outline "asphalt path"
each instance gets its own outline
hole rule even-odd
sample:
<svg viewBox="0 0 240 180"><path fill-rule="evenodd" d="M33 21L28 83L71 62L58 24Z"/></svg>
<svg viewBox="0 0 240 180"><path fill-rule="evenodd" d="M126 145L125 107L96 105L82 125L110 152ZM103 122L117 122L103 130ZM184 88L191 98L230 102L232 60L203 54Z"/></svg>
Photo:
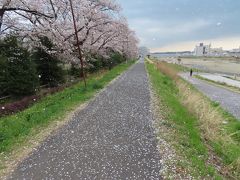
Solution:
<svg viewBox="0 0 240 180"><path fill-rule="evenodd" d="M220 103L223 108L240 120L240 93L234 92L225 88L219 87L205 81L197 79L198 78L191 77L186 73L182 73L184 74L180 74L183 78L192 84L199 90L208 97L212 100L216 102Z"/></svg>
<svg viewBox="0 0 240 180"><path fill-rule="evenodd" d="M153 122L153 117L150 108L150 97L149 82L143 61L141 60L110 85L93 100L87 107L77 114L67 125L62 128L54 135L50 137L44 142L27 158L19 165L8 179L22 179L26 180L31 179L37 180L38 179L87 179L92 180L96 179L111 180L115 179L118 180L122 179L126 180L161 179L159 173L161 168L160 159L160 155L157 148L157 141L154 133Z"/></svg>

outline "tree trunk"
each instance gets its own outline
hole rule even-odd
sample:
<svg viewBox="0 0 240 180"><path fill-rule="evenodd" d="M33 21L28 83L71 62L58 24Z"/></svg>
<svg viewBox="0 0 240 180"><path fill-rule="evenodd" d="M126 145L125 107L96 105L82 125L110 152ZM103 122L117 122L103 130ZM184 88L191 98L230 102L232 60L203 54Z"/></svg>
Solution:
<svg viewBox="0 0 240 180"><path fill-rule="evenodd" d="M86 89L87 84L86 86L86 82L84 70L83 57L80 46L79 40L77 27L76 22L75 16L73 8L72 0L69 0L70 4L70 6L72 14L73 21L75 32L76 39L77 41L77 45L79 56L80 61L81 65L81 74L83 77L85 87Z"/></svg>
<svg viewBox="0 0 240 180"><path fill-rule="evenodd" d="M5 10L4 9L0 9L0 33L1 35L1 31L3 20L3 18Z"/></svg>

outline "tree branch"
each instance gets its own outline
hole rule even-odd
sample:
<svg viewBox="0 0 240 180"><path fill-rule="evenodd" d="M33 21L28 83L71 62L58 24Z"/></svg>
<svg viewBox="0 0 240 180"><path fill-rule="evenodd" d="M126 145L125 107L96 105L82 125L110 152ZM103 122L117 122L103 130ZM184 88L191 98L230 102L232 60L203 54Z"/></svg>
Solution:
<svg viewBox="0 0 240 180"><path fill-rule="evenodd" d="M3 8L5 9L0 9L0 12L2 10L6 12L9 11L22 11L33 14L33 15L42 16L48 18L54 18L54 16L48 15L34 10L30 10L21 8Z"/></svg>

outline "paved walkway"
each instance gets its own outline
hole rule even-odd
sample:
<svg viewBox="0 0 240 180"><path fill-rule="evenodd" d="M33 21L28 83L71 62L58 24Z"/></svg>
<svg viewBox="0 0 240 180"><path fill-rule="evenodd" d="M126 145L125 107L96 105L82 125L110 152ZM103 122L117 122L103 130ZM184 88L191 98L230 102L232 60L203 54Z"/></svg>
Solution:
<svg viewBox="0 0 240 180"><path fill-rule="evenodd" d="M220 103L223 108L232 114L238 119L240 120L240 94L217 86L215 86L209 83L202 80L197 79L193 77L192 78L187 74L181 74L182 77L191 83L198 89L202 92L212 100Z"/></svg>
<svg viewBox="0 0 240 180"><path fill-rule="evenodd" d="M198 73L198 75L206 79L221 83L225 83L225 84L239 88L240 88L240 81L231 79L224 76L227 76L223 74L218 74L202 73Z"/></svg>
<svg viewBox="0 0 240 180"><path fill-rule="evenodd" d="M116 179L143 180L160 179L159 175L160 167L160 157L157 149L157 145L152 124L152 116L150 110L150 98L147 75L143 64L141 61L121 76L118 80L113 83L71 121L68 125L64 127L55 135L47 140L43 144L18 166L9 179L35 179L33 180L42 179L82 179L95 180L93 179L111 180Z"/></svg>

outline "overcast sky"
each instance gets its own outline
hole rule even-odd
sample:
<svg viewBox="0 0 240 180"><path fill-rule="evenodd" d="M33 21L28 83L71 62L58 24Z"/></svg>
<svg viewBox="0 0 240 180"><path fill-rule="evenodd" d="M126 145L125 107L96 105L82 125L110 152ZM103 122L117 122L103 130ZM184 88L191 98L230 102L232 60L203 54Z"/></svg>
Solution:
<svg viewBox="0 0 240 180"><path fill-rule="evenodd" d="M229 49L238 48L240 45L240 0L117 0L121 5L123 9L123 13L128 19L131 28L136 31L138 37L142 45L146 46L153 51L172 51L193 50L196 43L202 42L207 43L212 43L213 48L221 46L225 49Z"/></svg>

